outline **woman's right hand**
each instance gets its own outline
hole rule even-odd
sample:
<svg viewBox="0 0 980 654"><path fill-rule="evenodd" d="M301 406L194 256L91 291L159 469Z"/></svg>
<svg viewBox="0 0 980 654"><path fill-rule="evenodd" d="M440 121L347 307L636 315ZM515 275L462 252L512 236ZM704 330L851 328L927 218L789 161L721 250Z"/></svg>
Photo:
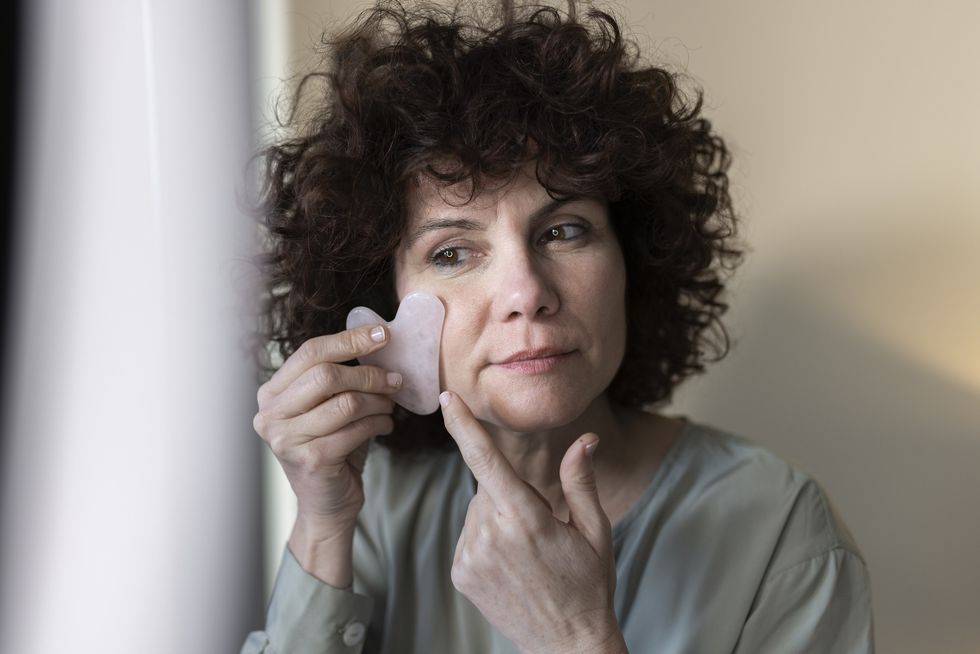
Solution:
<svg viewBox="0 0 980 654"><path fill-rule="evenodd" d="M371 366L349 366L342 363L381 349L388 343L389 332L384 326L371 325L313 338L302 344L258 391L258 410L253 423L255 430L268 444L279 461L298 500L297 526L301 524L307 537L321 541L352 534L357 515L364 503L362 473L370 440L377 435L390 433L393 428L392 412L394 404L390 396L401 388L401 374Z"/></svg>

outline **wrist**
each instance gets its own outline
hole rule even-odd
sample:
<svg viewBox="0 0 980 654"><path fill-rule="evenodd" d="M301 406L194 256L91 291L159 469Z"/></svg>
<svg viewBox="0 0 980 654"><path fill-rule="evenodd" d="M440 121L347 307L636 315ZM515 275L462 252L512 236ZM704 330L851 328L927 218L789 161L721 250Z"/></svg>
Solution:
<svg viewBox="0 0 980 654"><path fill-rule="evenodd" d="M610 615L598 621L581 620L582 628L563 644L547 649L535 650L533 654L630 654L621 630L614 615ZM524 654L532 654L531 650L526 650Z"/></svg>
<svg viewBox="0 0 980 654"><path fill-rule="evenodd" d="M571 648L564 648L559 650L555 650L556 654L559 651L563 654L629 654L629 650L621 633L617 631L615 635L610 635L603 640L599 641L595 640L584 640L577 643Z"/></svg>
<svg viewBox="0 0 980 654"><path fill-rule="evenodd" d="M577 654L628 654L628 650L621 630L614 614L609 614L597 622L586 625L587 631L577 638L572 646L562 651Z"/></svg>
<svg viewBox="0 0 980 654"><path fill-rule="evenodd" d="M294 558L304 570L324 583L339 589L349 589L353 581L353 530L336 532L317 529L307 524L302 519L297 518L288 542L288 547Z"/></svg>
<svg viewBox="0 0 980 654"><path fill-rule="evenodd" d="M606 640L592 647L587 650L583 650L583 652L587 651L591 654L629 654L628 648L622 633L617 627L615 633L609 635Z"/></svg>

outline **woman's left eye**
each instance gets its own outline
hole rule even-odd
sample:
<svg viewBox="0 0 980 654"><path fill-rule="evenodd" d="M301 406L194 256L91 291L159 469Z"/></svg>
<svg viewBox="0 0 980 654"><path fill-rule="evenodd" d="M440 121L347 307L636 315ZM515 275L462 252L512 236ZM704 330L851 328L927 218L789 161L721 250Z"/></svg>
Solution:
<svg viewBox="0 0 980 654"><path fill-rule="evenodd" d="M466 248L454 246L442 246L427 257L427 261L432 264L437 268L446 269L452 268L460 265L466 261L469 257L469 253Z"/></svg>
<svg viewBox="0 0 980 654"><path fill-rule="evenodd" d="M541 242L571 240L579 237L585 234L587 230L585 226L571 223L550 226L541 237Z"/></svg>

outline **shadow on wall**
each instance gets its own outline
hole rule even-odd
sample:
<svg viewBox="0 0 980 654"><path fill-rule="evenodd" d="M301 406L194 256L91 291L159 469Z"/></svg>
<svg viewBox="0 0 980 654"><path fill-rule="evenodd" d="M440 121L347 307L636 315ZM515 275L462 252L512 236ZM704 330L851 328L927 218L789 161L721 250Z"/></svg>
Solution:
<svg viewBox="0 0 980 654"><path fill-rule="evenodd" d="M771 275L738 298L740 339L730 357L705 376L686 385L670 409L733 430L764 444L818 479L846 520L863 551L870 567L878 649L896 654L980 651L980 624L976 620L980 594L980 390L913 359L846 316L815 290L812 275L789 276Z"/></svg>

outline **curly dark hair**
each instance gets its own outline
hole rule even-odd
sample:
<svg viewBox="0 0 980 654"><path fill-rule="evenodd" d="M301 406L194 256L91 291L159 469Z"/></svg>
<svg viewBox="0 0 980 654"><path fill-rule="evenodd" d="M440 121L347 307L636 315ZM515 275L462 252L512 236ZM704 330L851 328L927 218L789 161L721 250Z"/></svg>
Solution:
<svg viewBox="0 0 980 654"><path fill-rule="evenodd" d="M285 359L311 337L344 330L348 310L364 304L384 315L394 315L397 306L392 275L393 255L405 232L407 186L425 175L447 185L469 180L473 195L512 179L526 162L534 161L538 179L553 198L592 196L606 198L627 267L627 345L625 358L608 390L612 402L637 407L667 401L679 383L727 353L730 341L720 318L725 311L724 280L742 258L728 183L729 151L701 114L702 92L685 93L678 74L642 63L636 43L624 37L613 15L593 8L516 7L506 0L489 15L469 16L461 9L383 1L361 14L350 29L325 40L325 69L302 78L286 125L294 136L264 150L263 220L268 243L262 259L268 292L263 305L261 335L270 350ZM397 453L455 447L438 414L420 417L396 407L394 433L377 440ZM299 106L313 109L302 121Z"/></svg>

